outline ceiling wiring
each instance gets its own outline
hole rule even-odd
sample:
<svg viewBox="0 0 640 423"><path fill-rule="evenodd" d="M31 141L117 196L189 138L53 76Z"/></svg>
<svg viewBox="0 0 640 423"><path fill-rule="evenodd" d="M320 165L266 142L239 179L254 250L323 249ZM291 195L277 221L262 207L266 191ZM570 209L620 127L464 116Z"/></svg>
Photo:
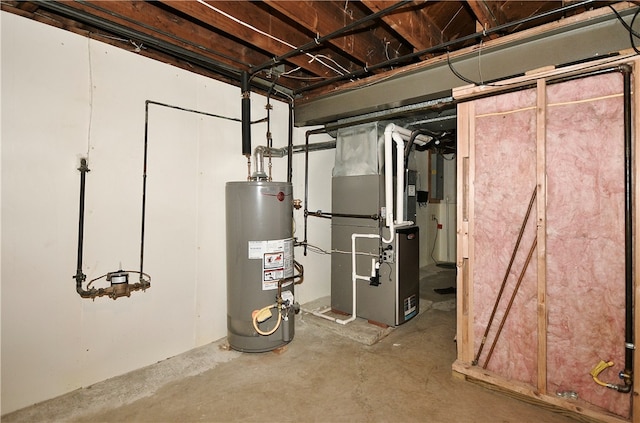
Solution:
<svg viewBox="0 0 640 423"><path fill-rule="evenodd" d="M565 14L569 11L592 4L594 0L586 0L576 3L572 3L540 14L535 16L529 16L513 22L508 22L504 24L467 35L449 40L422 50L413 52L390 60L388 60L353 71L349 74L341 76L335 76L324 81L294 90L294 94L299 94L317 89L344 79L351 79L366 75L375 70L392 66L404 61L409 61L420 57L426 54L439 53L443 53L469 42L475 41L484 37L501 33L510 29L539 19L546 18L560 14ZM467 82L476 84L476 82L468 79Z"/></svg>
<svg viewBox="0 0 640 423"><path fill-rule="evenodd" d="M480 82L475 81L466 77L456 70L453 66L450 59L450 54L448 50L447 53L447 64L452 73L461 80L470 84L476 85L485 85Z"/></svg>
<svg viewBox="0 0 640 423"><path fill-rule="evenodd" d="M292 75L292 73L301 70L302 68L298 66L280 74L279 77L289 78L301 80L317 80L324 79L324 77L319 76L315 77L311 76L300 76Z"/></svg>
<svg viewBox="0 0 640 423"><path fill-rule="evenodd" d="M233 21L234 22L243 26L251 30L272 40L282 44L292 49L296 49L296 46L270 34L235 17L210 4L203 0L196 0L201 4ZM335 68L330 65L319 59L315 56L309 53L303 53L307 56L311 58L310 62L316 60L321 64L334 72L339 75L344 75L344 73Z"/></svg>
<svg viewBox="0 0 640 423"><path fill-rule="evenodd" d="M326 78L325 77L315 76L298 76L290 74L282 74L281 77L299 80L306 81L322 80Z"/></svg>
<svg viewBox="0 0 640 423"><path fill-rule="evenodd" d="M349 73L349 70L341 65L336 61L330 57L322 54L316 54L318 55L314 55L312 59L308 61L311 63L315 60L317 60L318 57L326 59L332 62L342 70L343 72L345 72L340 74L343 75L346 73Z"/></svg>
<svg viewBox="0 0 640 423"><path fill-rule="evenodd" d="M276 75L280 88L294 97L303 96L308 98L338 89L353 90L359 85L368 86L420 69L419 64L435 58L434 63L467 83L482 85L499 81L494 67L487 69L487 61L496 49L493 40L513 33L518 28L528 28L587 12L614 21L618 18L625 27L635 52L640 55L640 30L631 30L640 11L633 17L639 2L612 2L604 4L595 0L583 0L556 7L547 2L545 6L528 6L519 11L492 5L489 10L461 7L459 3L443 3L437 6L410 0L391 1L387 3L362 3L344 0L335 3L336 9L328 7L310 7L316 12L315 20L307 20L286 5L265 3L259 6L250 2L227 8L214 0L196 0L190 7L168 2L139 2L136 7L108 6L111 2L93 2L85 0L70 2L49 2L0 0L3 9L43 21L47 18L61 24L66 21L57 18L71 19L70 29L77 33L184 68L229 82L238 82L243 73L247 73L254 88L267 91ZM413 25L430 21L431 36L415 44L407 37ZM317 26L323 16L338 13L338 21L325 22L321 28ZM491 23L498 16L502 24L479 26L484 12ZM616 28L623 44L614 51L627 49L627 33ZM391 27L382 18L393 13L399 21ZM267 19L277 19L277 26L270 26Z"/></svg>
<svg viewBox="0 0 640 423"><path fill-rule="evenodd" d="M108 10L100 4L103 2L89 3L83 2L86 6L101 12L102 13L106 13L130 23L136 26L139 26L155 33L157 33L181 43L191 46L199 50L203 50L211 54L247 67L251 66L251 64L243 62L236 57L210 49L202 45L180 37L169 31L164 31L157 27L153 27L138 20L133 19L124 15ZM42 2L42 6L48 8L55 10L68 10L63 2Z"/></svg>
<svg viewBox="0 0 640 423"><path fill-rule="evenodd" d="M480 84L484 86L484 80L482 72L482 55L481 57L483 46L483 39L481 39L479 44L478 53L478 70L480 78Z"/></svg>
<svg viewBox="0 0 640 423"><path fill-rule="evenodd" d="M640 49L636 45L634 38L640 38L640 34L632 28L634 24L636 19L640 13L640 7L637 9L632 18L630 25L626 23L622 17L618 12L613 6L609 5L609 7L613 12L617 18L624 27L628 32L631 45L636 54L640 54Z"/></svg>
<svg viewBox="0 0 640 423"><path fill-rule="evenodd" d="M462 5L451 18L447 24L443 27L441 31L441 35L443 35L449 26L456 18L464 8Z"/></svg>

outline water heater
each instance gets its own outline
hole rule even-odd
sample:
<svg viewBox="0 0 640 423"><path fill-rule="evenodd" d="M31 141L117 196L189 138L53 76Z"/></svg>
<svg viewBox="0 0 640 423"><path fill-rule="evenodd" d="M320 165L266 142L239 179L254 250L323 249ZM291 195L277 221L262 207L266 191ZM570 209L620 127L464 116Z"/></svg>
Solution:
<svg viewBox="0 0 640 423"><path fill-rule="evenodd" d="M226 183L226 233L227 255L227 325L229 346L235 350L247 352L261 352L273 350L290 342L294 335L294 315L293 311L294 297L293 212L292 184L282 182L257 181L245 181Z"/></svg>

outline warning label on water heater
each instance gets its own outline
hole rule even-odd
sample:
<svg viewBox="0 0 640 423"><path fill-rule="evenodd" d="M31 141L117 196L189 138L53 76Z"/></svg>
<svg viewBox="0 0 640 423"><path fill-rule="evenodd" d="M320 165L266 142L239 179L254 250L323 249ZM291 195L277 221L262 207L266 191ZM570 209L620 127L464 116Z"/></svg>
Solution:
<svg viewBox="0 0 640 423"><path fill-rule="evenodd" d="M260 241L249 241L248 246L248 259L258 259L262 260L262 290L273 290L277 289L279 280L293 276L293 238L288 239ZM294 282L291 280L282 284L283 287L289 285Z"/></svg>

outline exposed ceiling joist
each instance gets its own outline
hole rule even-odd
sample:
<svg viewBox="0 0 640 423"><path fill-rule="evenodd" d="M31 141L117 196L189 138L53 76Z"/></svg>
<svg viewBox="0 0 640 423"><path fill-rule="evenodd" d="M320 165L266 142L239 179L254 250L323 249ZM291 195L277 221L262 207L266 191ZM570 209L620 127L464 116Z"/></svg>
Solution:
<svg viewBox="0 0 640 423"><path fill-rule="evenodd" d="M173 0L151 1L126 0L26 1L4 0L0 3L3 10L92 37L171 64L240 86L242 72L251 73L252 89L261 91L273 89L274 96L307 104L310 100L345 90L353 90L354 86L391 78L398 72L447 55L531 28L610 6L611 2L591 0L570 3L562 0L526 1L503 0L391 1L374 0L354 1L296 1L276 0L254 1Z"/></svg>
<svg viewBox="0 0 640 423"><path fill-rule="evenodd" d="M552 66L560 66L579 61L602 58L625 50L630 51L629 34L610 9L593 10L583 17L577 15L543 27L532 28L525 32L487 42L481 47L470 47L453 54L448 58L437 57L397 71L393 75L371 77L368 81L345 84L342 90L321 96L316 96L296 102L296 125L302 126L331 123L348 117L375 113L381 110L389 110L410 104L416 104L440 98L449 98L453 88L468 85L472 80L481 86L481 81L488 82L522 74L530 70ZM624 20L630 25L635 9L620 5L618 9ZM438 102L437 107L447 107ZM461 80L460 76L465 77L469 81Z"/></svg>
<svg viewBox="0 0 640 423"><path fill-rule="evenodd" d="M423 3L422 5L417 5L389 15L382 18L394 31L411 45L414 51L422 50L431 45L439 44L443 42L443 31L436 24L426 11ZM383 9L389 2L382 0L364 0L363 4L367 6L371 11L375 12ZM391 39L387 42L391 45ZM395 49L395 46L390 47Z"/></svg>

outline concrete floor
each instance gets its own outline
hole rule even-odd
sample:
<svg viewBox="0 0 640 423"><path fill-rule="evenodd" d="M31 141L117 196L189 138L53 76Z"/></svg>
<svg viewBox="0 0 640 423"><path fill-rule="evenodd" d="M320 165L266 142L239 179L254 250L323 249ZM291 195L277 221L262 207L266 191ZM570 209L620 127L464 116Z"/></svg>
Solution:
<svg viewBox="0 0 640 423"><path fill-rule="evenodd" d="M351 328L336 329L336 324L303 312L297 317L295 339L281 351L256 354L245 354L227 350L225 340L208 345L148 367L3 416L2 422L68 421L73 422L252 422L256 421L339 422L539 422L556 423L577 421L570 418L453 377L451 365L455 359L455 294L438 295L433 289L455 286L455 270L430 267L421 270L421 314L398 328L384 330L357 319ZM369 336L358 335L358 326L368 328Z"/></svg>

